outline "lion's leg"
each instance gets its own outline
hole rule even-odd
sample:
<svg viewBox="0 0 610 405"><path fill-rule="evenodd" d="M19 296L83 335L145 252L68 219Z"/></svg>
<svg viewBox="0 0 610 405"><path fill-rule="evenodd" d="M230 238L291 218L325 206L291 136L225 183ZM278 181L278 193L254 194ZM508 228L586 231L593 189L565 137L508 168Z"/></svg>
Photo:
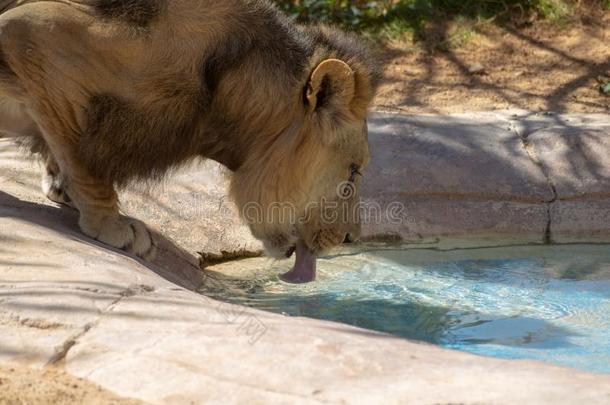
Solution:
<svg viewBox="0 0 610 405"><path fill-rule="evenodd" d="M73 156L63 160L58 160L61 171L69 183L68 193L73 203L80 212L79 225L83 233L99 241L149 260L153 259L156 253L151 234L143 223L135 219L122 216L119 213L117 194L112 184L106 184L89 175Z"/></svg>
<svg viewBox="0 0 610 405"><path fill-rule="evenodd" d="M119 215L117 194L111 185L104 185L85 176L77 175L71 178L71 194L81 214L79 224L83 233L104 243L127 251L149 260L153 259L156 253L156 249L149 231L142 222L132 218L123 217Z"/></svg>
<svg viewBox="0 0 610 405"><path fill-rule="evenodd" d="M45 164L42 183L44 192L49 199L65 204L70 203L80 211L79 225L82 231L87 235L111 246L122 249L149 260L155 257L155 249L151 235L143 223L137 220L120 216L118 205L118 198L113 185L95 178L84 168L78 157L79 135L70 130L71 125L66 125L67 120L57 118L53 115L40 111L37 121L40 125L41 138L32 138L32 150L41 154Z"/></svg>
<svg viewBox="0 0 610 405"><path fill-rule="evenodd" d="M48 2L27 3L0 16L0 83L17 83L14 96L22 102L38 128L53 159L48 165L51 186L60 181L75 207L80 211L79 225L83 233L102 242L145 258L153 258L155 251L151 235L142 222L120 216L117 195L111 181L103 181L90 173L79 158L79 149L83 133L87 131L86 109L92 94L89 88L109 88L117 76L100 64L104 59L105 45L99 49L100 44L107 44L107 39L92 38L91 24L95 22L90 15L68 4Z"/></svg>
<svg viewBox="0 0 610 405"><path fill-rule="evenodd" d="M142 222L135 219L119 216L118 197L112 184L105 183L91 176L78 160L74 143L70 137L54 135L62 132L45 131L45 139L37 140L42 143L36 147L43 157L45 165L42 180L43 191L48 198L55 202L72 205L80 211L79 225L83 233L106 244L129 252L149 260L154 258L156 250L150 233ZM48 127L57 127L55 124Z"/></svg>
<svg viewBox="0 0 610 405"><path fill-rule="evenodd" d="M12 99L4 94L3 87L0 87L0 92L3 96L0 97L0 132L10 137L15 137L33 153L41 155L45 168L42 175L42 191L49 199L55 202L65 204L69 203L69 199L66 193L65 180L60 171L38 127L26 110L24 105Z"/></svg>
<svg viewBox="0 0 610 405"><path fill-rule="evenodd" d="M5 96L0 98L0 132L9 136L17 138L19 142L28 148L31 153L40 155L45 167L42 174L41 186L44 195L52 201L63 204L69 204L70 200L66 192L66 181L52 155L38 127L26 110L24 105ZM0 94L2 94L1 87Z"/></svg>
<svg viewBox="0 0 610 405"><path fill-rule="evenodd" d="M57 203L67 205L72 205L67 190L67 180L61 171L53 156L48 152L45 157L43 153L44 167L42 174L41 186L43 194L50 200Z"/></svg>

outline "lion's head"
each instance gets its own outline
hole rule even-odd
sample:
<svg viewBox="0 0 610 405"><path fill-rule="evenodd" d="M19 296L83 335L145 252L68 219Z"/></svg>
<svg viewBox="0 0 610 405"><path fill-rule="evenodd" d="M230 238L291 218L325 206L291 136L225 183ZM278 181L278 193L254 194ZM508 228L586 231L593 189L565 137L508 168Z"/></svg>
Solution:
<svg viewBox="0 0 610 405"><path fill-rule="evenodd" d="M362 175L370 159L366 121L367 109L373 97L378 78L377 68L360 41L351 36L326 28L318 28L309 32L320 45L314 54L303 82L299 84L298 95L289 109L291 116L284 121L282 132L271 141L255 146L261 148L254 159L245 162L235 174L232 183L232 194L255 237L262 240L268 254L278 258L290 256L299 241L317 256L348 239L358 239L360 232L358 201L358 191Z"/></svg>

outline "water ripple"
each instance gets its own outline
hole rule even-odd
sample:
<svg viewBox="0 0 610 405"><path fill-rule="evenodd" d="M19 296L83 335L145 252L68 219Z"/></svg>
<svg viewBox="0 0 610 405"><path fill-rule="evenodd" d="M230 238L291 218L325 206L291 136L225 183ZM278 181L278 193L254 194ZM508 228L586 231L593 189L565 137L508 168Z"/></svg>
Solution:
<svg viewBox="0 0 610 405"><path fill-rule="evenodd" d="M225 277L221 270L216 277L207 278L203 293L224 300L284 314L333 320L409 338L423 340L455 349L496 357L537 359L599 372L610 373L610 249L606 246L572 246L568 247L535 247L475 250L453 253L410 251L382 251L348 255L319 260L320 273L318 282L299 286L283 284L275 274L286 270L289 264L282 262L252 262L256 269L251 276L246 272L241 277Z"/></svg>

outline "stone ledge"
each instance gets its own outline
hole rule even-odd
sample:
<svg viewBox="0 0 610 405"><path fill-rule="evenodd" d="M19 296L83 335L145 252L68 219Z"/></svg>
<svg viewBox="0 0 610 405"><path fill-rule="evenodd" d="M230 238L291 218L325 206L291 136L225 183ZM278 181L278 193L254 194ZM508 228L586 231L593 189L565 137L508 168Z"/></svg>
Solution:
<svg viewBox="0 0 610 405"><path fill-rule="evenodd" d="M402 243L420 243L426 240L435 239L439 241L455 239L474 239L479 241L488 240L484 245L504 244L511 239L520 243L544 243L548 219L548 207L544 204L523 203L515 202L459 199L455 200L439 198L408 198L402 205L403 211L389 219L383 215L391 210L391 201L385 200L384 196L378 196L375 202L380 203L382 215L372 214L363 219L362 240L368 242L384 241Z"/></svg>
<svg viewBox="0 0 610 405"><path fill-rule="evenodd" d="M610 196L610 116L607 126L575 127L559 127L537 131L527 138L544 170L547 174L557 193L556 197L560 200L594 198L599 195L604 196Z"/></svg>
<svg viewBox="0 0 610 405"><path fill-rule="evenodd" d="M490 201L511 201L539 203L552 200L553 194L544 175L538 166L531 160L523 146L521 138L512 131L510 125L510 116L499 114L464 114L444 116L414 116L386 113L376 113L369 119L369 134L371 147L372 161L364 176L362 196L374 198L379 194L401 200L420 197L446 197L458 199L484 199Z"/></svg>
<svg viewBox="0 0 610 405"><path fill-rule="evenodd" d="M600 199L602 200L579 201L558 201L552 204L550 209L551 219L551 234L552 242L557 243L607 243L610 239L610 199Z"/></svg>

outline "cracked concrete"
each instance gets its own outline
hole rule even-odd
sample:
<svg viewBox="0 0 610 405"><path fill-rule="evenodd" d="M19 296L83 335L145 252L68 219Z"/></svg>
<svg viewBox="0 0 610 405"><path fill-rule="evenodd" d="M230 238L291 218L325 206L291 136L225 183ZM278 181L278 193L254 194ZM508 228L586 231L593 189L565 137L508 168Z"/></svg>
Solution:
<svg viewBox="0 0 610 405"><path fill-rule="evenodd" d="M10 140L0 139L0 361L41 367L60 368L77 377L83 377L115 393L156 404L217 402L312 403L371 403L523 403L542 404L571 403L604 404L610 402L610 377L531 362L516 362L472 356L343 325L303 318L291 318L221 303L195 293L202 280L195 251L222 255L222 251L256 253L259 248L226 199L226 172L212 164L187 168L156 190L131 189L122 194L124 208L155 228L161 255L149 264L86 238L77 230L76 212L47 203L38 191L39 169L35 163L18 155ZM385 209L394 202L404 205L397 222L383 216L364 224L364 238L370 241L400 243L407 247L450 249L476 246L610 240L610 167L610 127L608 116L567 116L537 115L524 112L501 112L437 117L377 113L370 121L373 162L366 172L362 198Z"/></svg>
<svg viewBox="0 0 610 405"><path fill-rule="evenodd" d="M534 163L538 166L545 177L548 185L552 193L552 199L545 201L547 208L546 212L547 216L547 224L545 228L544 240L544 244L548 244L552 243L552 220L551 209L552 205L557 199L557 191L552 179L547 171L545 167L536 154L535 148L529 141L528 137L539 129L530 130L528 133L521 133L518 123L520 121L511 121L510 128L521 140L524 149L532 161Z"/></svg>
<svg viewBox="0 0 610 405"><path fill-rule="evenodd" d="M119 296L104 309L100 311L98 316L95 320L84 325L81 331L76 332L73 336L69 337L62 345L56 348L55 353L45 365L49 366L61 364L65 359L72 348L78 344L80 339L100 322L103 317L111 313L124 298L132 297L143 292L153 292L156 288L144 285L138 285L136 286L131 286L119 293Z"/></svg>
<svg viewBox="0 0 610 405"><path fill-rule="evenodd" d="M546 177L555 197L549 203L549 220L547 242L567 243L580 242L608 242L609 227L602 225L605 221L610 203L610 194L607 190L610 185L610 163L607 158L610 147L610 118L606 115L585 116L551 115L539 121L522 136L529 147L533 151L533 155Z"/></svg>

